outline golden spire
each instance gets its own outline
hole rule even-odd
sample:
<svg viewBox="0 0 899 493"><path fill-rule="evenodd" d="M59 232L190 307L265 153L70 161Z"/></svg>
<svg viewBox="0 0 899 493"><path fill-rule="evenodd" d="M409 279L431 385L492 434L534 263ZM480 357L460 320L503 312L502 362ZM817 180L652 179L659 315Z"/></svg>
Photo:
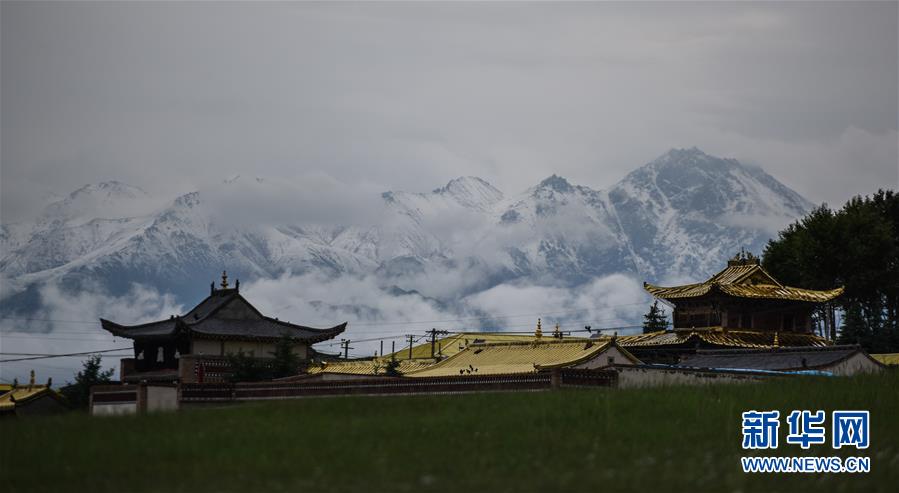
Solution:
<svg viewBox="0 0 899 493"><path fill-rule="evenodd" d="M32 369L30 372L30 376L29 387L33 387L35 384L35 371Z"/></svg>
<svg viewBox="0 0 899 493"><path fill-rule="evenodd" d="M227 289L228 287L227 275L226 271L223 270L222 276L221 285L220 285L222 289Z"/></svg>
<svg viewBox="0 0 899 493"><path fill-rule="evenodd" d="M541 338L542 336L542 327L541 320L542 319L538 318L537 327L536 326L535 337L537 338Z"/></svg>
<svg viewBox="0 0 899 493"><path fill-rule="evenodd" d="M775 330L773 342L773 346L776 348L779 348L779 341L778 332L776 331Z"/></svg>
<svg viewBox="0 0 899 493"><path fill-rule="evenodd" d="M557 322L555 325L555 327L553 333L553 337L557 338L561 338L561 332L559 323Z"/></svg>

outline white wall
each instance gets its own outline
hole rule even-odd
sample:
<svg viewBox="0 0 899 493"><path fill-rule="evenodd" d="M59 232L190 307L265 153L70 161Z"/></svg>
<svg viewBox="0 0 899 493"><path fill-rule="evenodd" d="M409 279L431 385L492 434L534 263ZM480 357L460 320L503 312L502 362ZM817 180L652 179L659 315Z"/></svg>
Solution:
<svg viewBox="0 0 899 493"><path fill-rule="evenodd" d="M845 360L831 367L821 368L826 371L831 371L834 375L841 376L850 376L863 373L878 373L883 371L883 367L864 354L858 352Z"/></svg>
<svg viewBox="0 0 899 493"><path fill-rule="evenodd" d="M224 341L224 355L231 354L236 354L240 352L259 358L270 358L275 348L275 344L271 343L240 341ZM223 347L222 341L197 339L193 341L192 354L196 355L215 356L221 356ZM304 359L307 357L307 344L300 343L294 346L294 353Z"/></svg>
<svg viewBox="0 0 899 493"><path fill-rule="evenodd" d="M595 369L613 365L633 365L633 362L628 358L623 353L619 348L612 346L601 352L589 360L573 366L571 368L580 369Z"/></svg>
<svg viewBox="0 0 899 493"><path fill-rule="evenodd" d="M698 385L718 383L742 383L756 381L763 377L749 375L670 369L650 369L638 367L618 367L618 388L634 388L679 385Z"/></svg>
<svg viewBox="0 0 899 493"><path fill-rule="evenodd" d="M131 402L129 403L94 403L91 410L91 414L97 416L109 416L135 414L137 411L137 402Z"/></svg>
<svg viewBox="0 0 899 493"><path fill-rule="evenodd" d="M162 386L147 386L147 412L177 410L179 405L178 400L178 392L176 387Z"/></svg>
<svg viewBox="0 0 899 493"><path fill-rule="evenodd" d="M222 355L222 345L221 341L207 340L202 340L198 339L193 341L191 353L195 355L218 356Z"/></svg>

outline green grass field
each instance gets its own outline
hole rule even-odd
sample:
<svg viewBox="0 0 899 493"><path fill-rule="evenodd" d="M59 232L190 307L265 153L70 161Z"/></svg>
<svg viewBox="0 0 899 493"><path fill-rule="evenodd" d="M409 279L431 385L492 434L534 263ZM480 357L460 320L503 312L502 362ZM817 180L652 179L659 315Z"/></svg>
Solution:
<svg viewBox="0 0 899 493"><path fill-rule="evenodd" d="M833 379L795 378L756 384L633 390L600 389L442 396L317 398L245 404L231 407L187 410L178 413L114 418L93 418L83 415L0 421L1 491L387 491L771 491L896 491L899 484L899 371L880 376ZM779 450L757 455L869 456L873 465L870 474L792 475L745 475L740 468L740 412L752 409L779 409L782 414ZM866 450L832 450L829 445L816 446L804 455L800 447L783 443L786 432L785 414L794 409L870 409L872 445Z"/></svg>

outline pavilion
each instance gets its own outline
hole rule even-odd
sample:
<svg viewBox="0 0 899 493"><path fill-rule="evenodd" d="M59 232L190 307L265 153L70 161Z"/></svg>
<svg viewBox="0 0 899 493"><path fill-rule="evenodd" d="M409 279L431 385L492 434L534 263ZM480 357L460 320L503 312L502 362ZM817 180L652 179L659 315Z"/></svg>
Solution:
<svg viewBox="0 0 899 493"><path fill-rule="evenodd" d="M159 321L128 326L101 319L102 328L117 336L133 340L134 358L122 359L121 381L153 380L158 381L211 381L222 380L229 370L228 356L239 353L262 359L270 359L278 340L288 336L293 342L293 351L302 360L310 360L313 354L312 345L335 337L346 329L346 322L324 330L294 324L264 315L239 293L239 279L233 288L228 286L227 274L223 273L220 288L210 285L210 295L186 314Z"/></svg>

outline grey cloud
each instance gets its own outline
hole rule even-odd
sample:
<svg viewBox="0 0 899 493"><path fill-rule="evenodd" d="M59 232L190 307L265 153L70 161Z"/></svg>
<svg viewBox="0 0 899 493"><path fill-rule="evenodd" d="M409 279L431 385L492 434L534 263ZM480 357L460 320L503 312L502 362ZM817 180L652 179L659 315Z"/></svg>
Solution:
<svg viewBox="0 0 899 493"><path fill-rule="evenodd" d="M600 189L669 148L696 145L708 151L759 163L816 201L837 202L897 181L897 5L893 3L761 4L657 3L541 4L378 4L2 3L2 204L4 219L32 207L48 190L63 194L87 182L117 179L173 196L233 174L292 177L322 171L342 182L371 184L380 189L427 190L459 175L481 175L505 190L521 190L553 172ZM868 136L871 146L853 149L851 162L841 153L829 154L853 128ZM803 188L799 182L814 175L831 178Z"/></svg>

